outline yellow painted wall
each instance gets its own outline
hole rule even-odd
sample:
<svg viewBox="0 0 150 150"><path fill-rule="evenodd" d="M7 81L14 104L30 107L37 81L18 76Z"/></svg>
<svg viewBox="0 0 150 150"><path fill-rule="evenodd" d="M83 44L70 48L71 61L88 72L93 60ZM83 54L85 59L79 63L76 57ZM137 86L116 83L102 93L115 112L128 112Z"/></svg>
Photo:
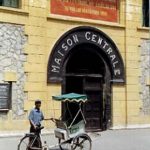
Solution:
<svg viewBox="0 0 150 150"><path fill-rule="evenodd" d="M126 1L126 3L130 4L126 6L125 12L127 12L126 17L126 23L125 21L126 29L126 74L127 74L126 78L127 82L126 89L126 118L127 118L126 122L126 126L129 127L139 127L143 124L150 124L150 117L148 116L144 116L140 113L140 109L142 105L142 102L140 98L140 84L139 77L141 76L140 59L140 51L139 47L141 43L141 38L150 38L149 31L148 27L144 29L142 26L142 0L130 0Z"/></svg>
<svg viewBox="0 0 150 150"><path fill-rule="evenodd" d="M122 56L124 63L126 67L126 85L118 86L114 85L112 88L112 119L113 127L126 127L131 125L144 124L150 124L150 116L144 116L140 115L140 110L141 102L139 94L140 90L139 79L141 72L139 64L140 56L139 46L141 42L141 38L149 38L148 28L143 28L141 21L142 12L141 10L142 0L120 0L120 18L118 23L113 23L101 21L87 19L83 19L65 16L54 15L49 13L50 11L50 0L22 0L22 8L20 9L8 8L4 7L0 7L0 22L6 22L16 24L22 24L25 28L25 33L28 37L28 40L26 44L24 49L24 53L27 54L27 62L24 63L24 69L26 73L27 79L24 88L25 93L27 94L27 98L24 102L25 117L18 120L13 120L10 110L8 113L8 120L0 120L0 130L20 130L27 129L29 125L27 118L29 111L34 105L34 100L38 98L42 99L42 109L44 113L46 118L51 117L60 117L61 108L60 104L52 101L51 96L57 94L61 94L61 84L47 84L47 65L50 53L53 47L56 42L64 33L73 28L79 26L92 26L97 28L101 30L109 36L116 44ZM55 124L47 122L43 123L48 127L52 128Z"/></svg>

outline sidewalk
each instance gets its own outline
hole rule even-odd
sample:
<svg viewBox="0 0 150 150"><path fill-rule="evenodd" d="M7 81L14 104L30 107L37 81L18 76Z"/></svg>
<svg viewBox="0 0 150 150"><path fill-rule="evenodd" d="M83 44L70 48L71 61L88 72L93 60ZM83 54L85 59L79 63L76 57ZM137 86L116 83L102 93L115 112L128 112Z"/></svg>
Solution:
<svg viewBox="0 0 150 150"><path fill-rule="evenodd" d="M12 137L21 137L25 135L25 133L29 133L29 130L25 130L27 131L12 131L8 132L7 130L7 132L3 131L0 131L0 138L5 138L10 137L14 138ZM43 135L48 134L54 134L54 130L53 129L49 130L44 129L43 131L42 129L42 134L45 134Z"/></svg>
<svg viewBox="0 0 150 150"><path fill-rule="evenodd" d="M149 150L150 148L150 129L127 129L123 130L110 130L101 133L101 137L97 138L94 139L93 143L93 149L91 150Z"/></svg>
<svg viewBox="0 0 150 150"><path fill-rule="evenodd" d="M91 133L89 134L92 140L92 150L149 150L150 148L150 129L128 129L124 130L109 130L99 133ZM17 150L17 146L21 137L19 136L15 136L7 137L9 136L2 137L1 135L0 140L0 150ZM46 131L44 135L44 140L48 141L47 142L47 144L52 145L57 143L57 139L55 138L53 134L48 134L47 136ZM57 148L53 150L58 150L58 148Z"/></svg>

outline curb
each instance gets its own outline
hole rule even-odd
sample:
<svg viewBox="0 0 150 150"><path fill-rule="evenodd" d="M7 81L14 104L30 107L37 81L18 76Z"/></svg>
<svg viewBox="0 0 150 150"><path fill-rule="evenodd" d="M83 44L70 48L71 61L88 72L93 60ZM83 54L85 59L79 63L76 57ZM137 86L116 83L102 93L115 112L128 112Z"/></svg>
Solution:
<svg viewBox="0 0 150 150"><path fill-rule="evenodd" d="M11 138L16 137L21 137L25 135L27 133L29 133L29 131L20 131L22 132L16 131L12 131L14 132L0 132L0 138L8 138L13 137ZM51 134L49 135L54 135L54 131L52 130L46 130L42 132L42 135L46 135Z"/></svg>

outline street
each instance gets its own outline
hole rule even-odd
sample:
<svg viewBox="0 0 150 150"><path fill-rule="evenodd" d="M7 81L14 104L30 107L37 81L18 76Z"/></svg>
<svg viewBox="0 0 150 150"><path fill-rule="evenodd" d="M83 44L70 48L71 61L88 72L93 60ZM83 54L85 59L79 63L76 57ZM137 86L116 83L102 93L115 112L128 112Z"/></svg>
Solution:
<svg viewBox="0 0 150 150"><path fill-rule="evenodd" d="M92 139L92 150L149 150L150 146L150 129L130 129L126 130L109 130L98 133L91 133L89 134ZM0 140L0 150L17 150L17 145L19 141L20 137L1 137ZM47 144L51 145L57 143L57 138L56 140L52 134L50 135L44 135L43 139L47 141ZM54 148L53 150L58 150L58 148Z"/></svg>

